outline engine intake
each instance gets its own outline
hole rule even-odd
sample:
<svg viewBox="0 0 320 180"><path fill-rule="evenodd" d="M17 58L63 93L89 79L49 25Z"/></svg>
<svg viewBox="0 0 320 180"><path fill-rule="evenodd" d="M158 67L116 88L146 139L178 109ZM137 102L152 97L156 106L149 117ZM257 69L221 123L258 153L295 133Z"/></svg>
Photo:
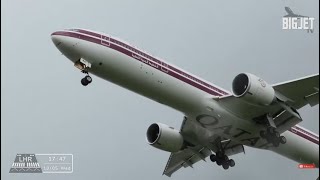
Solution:
<svg viewBox="0 0 320 180"><path fill-rule="evenodd" d="M271 86L265 82L265 81L258 77L252 74L246 73L241 73L234 78L232 85L232 91L234 96L242 99L249 103L255 104L258 105L270 105L275 99L275 92L272 86Z"/></svg>
<svg viewBox="0 0 320 180"><path fill-rule="evenodd" d="M150 145L159 149L170 152L176 152L182 149L183 147L184 141L182 135L176 130L164 124L159 123L155 123L150 125L147 131L147 140Z"/></svg>

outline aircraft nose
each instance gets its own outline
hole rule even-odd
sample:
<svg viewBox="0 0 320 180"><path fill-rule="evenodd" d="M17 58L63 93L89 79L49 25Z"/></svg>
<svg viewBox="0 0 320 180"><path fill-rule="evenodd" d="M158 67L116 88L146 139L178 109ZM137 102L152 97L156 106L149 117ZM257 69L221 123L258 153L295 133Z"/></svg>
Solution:
<svg viewBox="0 0 320 180"><path fill-rule="evenodd" d="M62 40L61 37L56 33L58 32L55 32L51 34L51 39L56 46L59 46L57 45L61 44Z"/></svg>
<svg viewBox="0 0 320 180"><path fill-rule="evenodd" d="M68 34L68 32L64 31L56 31L51 34L51 39L54 44L59 51L65 56L69 59L74 62L77 61L80 57L80 53L78 49L76 48L76 44L78 43L77 39L69 37Z"/></svg>

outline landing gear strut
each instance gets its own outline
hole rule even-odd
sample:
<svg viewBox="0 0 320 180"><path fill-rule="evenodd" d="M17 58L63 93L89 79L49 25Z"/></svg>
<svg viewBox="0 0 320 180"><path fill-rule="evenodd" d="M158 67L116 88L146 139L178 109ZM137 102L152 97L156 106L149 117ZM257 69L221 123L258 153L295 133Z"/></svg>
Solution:
<svg viewBox="0 0 320 180"><path fill-rule="evenodd" d="M271 127L268 127L266 131L262 130L261 132L260 130L260 136L264 139L266 139L268 143L272 143L273 145L273 146L277 147L281 144L285 144L286 142L286 138L284 136L280 136L279 132L277 132L275 127L269 126Z"/></svg>
<svg viewBox="0 0 320 180"><path fill-rule="evenodd" d="M280 133L277 131L277 127L274 121L274 119L271 115L267 114L263 116L262 119L259 120L259 122L266 126L266 129L260 131L260 136L262 139L266 139L267 142L272 144L275 147L277 147L281 144L285 144L286 143L286 139L284 136L280 136Z"/></svg>

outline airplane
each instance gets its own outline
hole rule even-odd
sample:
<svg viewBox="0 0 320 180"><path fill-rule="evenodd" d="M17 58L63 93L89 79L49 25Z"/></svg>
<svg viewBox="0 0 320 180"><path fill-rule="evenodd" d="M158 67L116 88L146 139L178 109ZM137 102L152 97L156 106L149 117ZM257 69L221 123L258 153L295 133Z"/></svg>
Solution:
<svg viewBox="0 0 320 180"><path fill-rule="evenodd" d="M283 17L307 17L309 16L304 16L296 14L292 11L290 7L285 7L285 10L288 14Z"/></svg>
<svg viewBox="0 0 320 180"><path fill-rule="evenodd" d="M314 106L319 104L319 73L292 80L271 85L258 76L246 72L238 74L232 81L232 92L228 91L147 53L121 40L110 35L86 29L66 29L53 32L50 37L57 49L79 69L86 76L80 81L83 86L89 85L93 79L90 74L111 82L183 113L182 123L179 130L159 122L151 123L146 132L146 140L148 144L161 150L169 152L170 156L164 169L163 174L170 177L175 172L181 168L192 167L196 163L207 158L226 169L235 166L235 161L230 157L236 154L245 153L245 146L272 151L300 163L307 163L319 168L319 135L312 132L298 125L303 120L297 110L307 105Z"/></svg>
<svg viewBox="0 0 320 180"><path fill-rule="evenodd" d="M305 17L309 18L309 16L305 16L297 14L296 14L292 11L290 7L285 7L285 10L288 14L282 17L292 17L301 18ZM308 34L309 32L313 33L313 29L307 29Z"/></svg>

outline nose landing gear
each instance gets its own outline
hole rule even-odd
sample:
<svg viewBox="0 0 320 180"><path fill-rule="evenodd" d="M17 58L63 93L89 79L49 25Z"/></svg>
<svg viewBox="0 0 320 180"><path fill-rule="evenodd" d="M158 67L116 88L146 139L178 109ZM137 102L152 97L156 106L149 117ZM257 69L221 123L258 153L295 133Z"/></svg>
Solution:
<svg viewBox="0 0 320 180"><path fill-rule="evenodd" d="M92 82L92 79L87 70L90 68L91 68L91 63L90 63L84 59L82 58L79 59L79 60L74 63L74 66L81 70L81 72L87 74L84 78L81 79L81 84L84 86L86 86Z"/></svg>
<svg viewBox="0 0 320 180"><path fill-rule="evenodd" d="M91 76L87 75L85 77L81 79L81 84L84 86L86 86L92 82L92 80Z"/></svg>

